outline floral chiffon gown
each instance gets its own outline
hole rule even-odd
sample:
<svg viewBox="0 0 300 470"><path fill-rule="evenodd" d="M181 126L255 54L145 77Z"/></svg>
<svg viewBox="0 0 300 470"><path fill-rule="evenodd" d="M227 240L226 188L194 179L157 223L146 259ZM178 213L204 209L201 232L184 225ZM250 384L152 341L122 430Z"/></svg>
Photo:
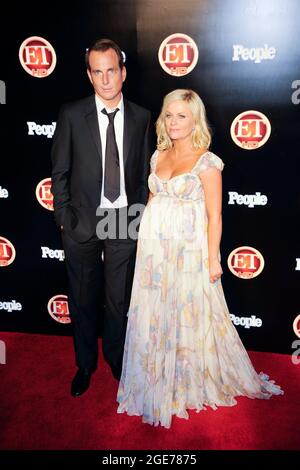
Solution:
<svg viewBox="0 0 300 470"><path fill-rule="evenodd" d="M236 404L235 395L266 399L284 392L263 373L257 374L231 320L220 280L215 283L209 282L207 220L204 193L199 174L212 166L222 171L224 164L219 157L208 151L201 156L191 171L166 180L159 178L155 172L158 150L151 157L151 173L148 181L150 190L154 195L146 207L140 225L135 272L129 311L122 374L118 391L118 413L126 412L130 415L140 415L146 423L170 427L173 415L188 419L187 409L199 411L209 406L215 409L219 406L232 406Z"/></svg>

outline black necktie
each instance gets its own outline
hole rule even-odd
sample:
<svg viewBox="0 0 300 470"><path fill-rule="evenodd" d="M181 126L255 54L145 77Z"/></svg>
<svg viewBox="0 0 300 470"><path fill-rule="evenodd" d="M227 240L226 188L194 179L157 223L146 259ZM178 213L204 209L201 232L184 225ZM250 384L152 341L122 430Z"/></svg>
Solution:
<svg viewBox="0 0 300 470"><path fill-rule="evenodd" d="M108 199L113 203L120 195L120 171L119 156L118 149L115 136L114 123L114 118L119 109L118 107L114 112L107 113L106 109L102 109L103 114L107 115L109 122L107 129L106 138L105 161L104 188L104 196Z"/></svg>

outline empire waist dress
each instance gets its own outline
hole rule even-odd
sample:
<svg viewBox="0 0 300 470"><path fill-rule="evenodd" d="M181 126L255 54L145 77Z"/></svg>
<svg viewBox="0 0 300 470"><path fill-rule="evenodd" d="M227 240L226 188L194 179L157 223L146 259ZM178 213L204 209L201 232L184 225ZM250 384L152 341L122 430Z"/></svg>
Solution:
<svg viewBox="0 0 300 470"><path fill-rule="evenodd" d="M201 156L191 171L166 180L159 178L155 171L159 152L155 151L151 159L151 173L148 181L150 190L154 196L146 206L140 226L135 271L128 320L122 374L117 397L119 413L126 412L130 415L140 415L146 423L170 427L173 415L188 419L187 409L202 410L209 406L215 409L219 406L232 406L236 404L235 395L266 399L284 392L263 373L257 374L231 320L220 280L214 283L209 281L207 218L204 193L199 174L212 166L222 171L224 164L218 156L208 151Z"/></svg>

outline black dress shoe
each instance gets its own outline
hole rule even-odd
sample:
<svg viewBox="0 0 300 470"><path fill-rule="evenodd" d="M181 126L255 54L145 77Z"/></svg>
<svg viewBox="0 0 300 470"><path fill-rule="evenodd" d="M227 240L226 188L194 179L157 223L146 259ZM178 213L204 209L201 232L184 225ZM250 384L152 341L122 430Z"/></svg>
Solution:
<svg viewBox="0 0 300 470"><path fill-rule="evenodd" d="M78 369L78 370L74 377L72 381L71 388L71 395L74 396L79 396L81 395L89 388L91 375L92 374L92 370L88 369Z"/></svg>

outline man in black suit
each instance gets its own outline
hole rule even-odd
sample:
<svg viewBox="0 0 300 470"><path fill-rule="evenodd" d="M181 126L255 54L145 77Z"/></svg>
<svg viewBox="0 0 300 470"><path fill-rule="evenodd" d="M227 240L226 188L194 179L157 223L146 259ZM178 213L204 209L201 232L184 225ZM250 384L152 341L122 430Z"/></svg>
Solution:
<svg viewBox="0 0 300 470"><path fill-rule="evenodd" d="M95 92L92 96L66 105L61 109L54 137L52 152L52 191L54 198L54 213L57 225L61 228L69 285L68 303L74 330L74 341L76 361L78 369L71 386L71 394L78 397L88 389L91 375L96 368L98 351L97 346L99 313L98 302L99 292L105 291L105 308L102 340L104 357L109 364L116 379L120 378L127 319L135 261L136 238L128 236L124 239L124 223L126 230L131 220L127 213L134 204L145 204L148 196L147 182L151 150L150 145L150 112L123 98L122 87L126 74L122 53L118 45L108 39L102 39L95 42L86 53L87 74ZM104 235L101 223L106 220L108 214L110 222ZM103 255L104 287L100 283L101 265ZM114 221L117 221L117 234L115 230Z"/></svg>

